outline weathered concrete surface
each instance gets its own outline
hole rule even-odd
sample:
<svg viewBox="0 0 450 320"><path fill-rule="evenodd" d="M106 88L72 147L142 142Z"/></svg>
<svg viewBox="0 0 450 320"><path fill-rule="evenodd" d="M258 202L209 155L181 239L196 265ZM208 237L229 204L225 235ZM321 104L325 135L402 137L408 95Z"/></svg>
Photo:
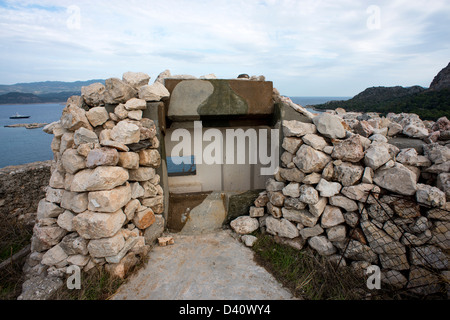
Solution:
<svg viewBox="0 0 450 320"><path fill-rule="evenodd" d="M269 81L252 81L213 79L204 80L166 79L165 85L171 95L168 104L168 117L173 120L196 120L203 116L240 116L271 115L273 111L272 92L273 94L273 83Z"/></svg>
<svg viewBox="0 0 450 320"><path fill-rule="evenodd" d="M254 262L252 250L231 236L231 230L222 230L214 233L199 235L188 235L172 234L176 243L171 246L154 248L150 253L148 264L131 277L128 282L120 287L118 291L111 299L116 300L256 300L278 300L295 299L292 294L273 278L265 269Z"/></svg>

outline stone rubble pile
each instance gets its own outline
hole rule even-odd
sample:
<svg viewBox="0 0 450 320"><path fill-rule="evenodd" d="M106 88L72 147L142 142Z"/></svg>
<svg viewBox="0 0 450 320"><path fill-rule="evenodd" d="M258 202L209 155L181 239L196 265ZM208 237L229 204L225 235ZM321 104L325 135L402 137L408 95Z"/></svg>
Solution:
<svg viewBox="0 0 450 320"><path fill-rule="evenodd" d="M69 98L60 120L47 126L44 131L54 135L51 145L54 155L54 163L46 197L39 202L32 240L32 254L28 257L24 270L28 279L23 286L22 300L28 298L27 288L32 286L36 277L64 278L68 266L76 265L86 272L95 267L103 267L115 276L124 277L128 270L139 261L137 257L147 255L150 247L162 233L164 228L164 219L162 214L164 210L163 189L160 184L160 176L155 172L161 163L156 127L154 120L143 117L142 113L170 95L159 80L149 86L150 77L143 73L126 72L122 79L114 78L105 80L105 85L98 83L82 88L82 95Z"/></svg>
<svg viewBox="0 0 450 320"><path fill-rule="evenodd" d="M272 235L277 239L300 250L306 245L335 262L350 266L361 272L374 263L382 269L382 281L398 288L412 288L423 284L427 286L412 289L421 294L429 294L441 290L439 286L430 284L439 277L426 269L431 267L449 282L448 254L450 247L450 201L450 147L447 136L450 125L445 117L434 123L421 121L415 114L389 114L386 118L373 114L359 114L337 110L310 117L311 123L294 120L282 120L282 150L279 167L274 177L267 180L266 189L256 200L248 215L237 218L230 225L246 245L252 246L256 238L249 234L259 229ZM418 153L415 148L399 148L389 142L391 137L399 134L427 140L423 147L423 153ZM403 197L411 197L414 201L407 201ZM373 192L374 196L368 197L369 191ZM433 182L433 186L424 182Z"/></svg>

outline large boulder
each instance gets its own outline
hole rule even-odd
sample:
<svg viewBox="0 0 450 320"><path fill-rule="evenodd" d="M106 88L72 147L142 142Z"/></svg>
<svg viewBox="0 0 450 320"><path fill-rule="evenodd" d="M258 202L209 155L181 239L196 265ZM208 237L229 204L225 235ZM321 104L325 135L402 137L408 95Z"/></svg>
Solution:
<svg viewBox="0 0 450 320"><path fill-rule="evenodd" d="M376 171L373 179L374 183L381 187L390 191L404 195L414 195L417 189L416 180L415 174L400 163L395 163L395 166L391 168L383 170L378 170Z"/></svg>
<svg viewBox="0 0 450 320"><path fill-rule="evenodd" d="M111 134L111 139L118 142L125 144L129 144L138 143L140 140L140 128L136 125L132 123L130 123L126 121L121 121L112 129Z"/></svg>
<svg viewBox="0 0 450 320"><path fill-rule="evenodd" d="M81 89L81 95L87 105L92 106L97 106L103 104L105 90L106 90L105 86L101 83L94 83L88 86L83 86Z"/></svg>
<svg viewBox="0 0 450 320"><path fill-rule="evenodd" d="M123 224L126 220L126 216L121 209L113 213L103 213L88 211L82 213L73 218L73 228L77 231L79 235L85 239L98 239L110 237L114 235L122 228Z"/></svg>
<svg viewBox="0 0 450 320"><path fill-rule="evenodd" d="M159 101L163 99L166 99L170 97L170 93L169 92L165 86L159 82L156 82L151 85L147 85L143 86L139 89L139 98L144 100L147 101Z"/></svg>
<svg viewBox="0 0 450 320"><path fill-rule="evenodd" d="M321 172L325 167L331 160L331 157L324 153L304 144L301 146L293 160L294 163L303 173Z"/></svg>
<svg viewBox="0 0 450 320"><path fill-rule="evenodd" d="M287 121L289 120L284 120L282 124L283 129L283 133L285 137L301 137L307 134L313 134L317 132L316 126L314 124L301 122L302 121L293 120Z"/></svg>
<svg viewBox="0 0 450 320"><path fill-rule="evenodd" d="M88 197L88 209L91 211L111 213L115 212L123 207L130 201L131 197L131 189L129 183L124 186L117 187L111 190L89 192Z"/></svg>
<svg viewBox="0 0 450 320"><path fill-rule="evenodd" d="M286 219L276 219L272 217L268 217L266 220L266 229L268 233L282 237L293 239L299 236L299 231L296 226Z"/></svg>
<svg viewBox="0 0 450 320"><path fill-rule="evenodd" d="M350 162L358 162L364 158L364 148L359 135L353 135L345 140L339 143L334 146L332 154L331 153L332 158Z"/></svg>
<svg viewBox="0 0 450 320"><path fill-rule="evenodd" d="M133 87L121 80L117 78L111 78L106 80L105 81L105 86L106 90L104 96L104 101L109 104L117 104L124 103L129 100L136 97L137 91Z"/></svg>
<svg viewBox="0 0 450 320"><path fill-rule="evenodd" d="M316 126L318 131L323 135L328 138L337 139L344 138L346 134L344 127L341 122L341 119L337 116L327 113L323 113L313 118L313 122Z"/></svg>
<svg viewBox="0 0 450 320"><path fill-rule="evenodd" d="M70 188L71 191L76 192L94 191L109 190L114 188L123 184L128 180L129 176L128 171L120 167L112 167L98 167L94 169L89 169L83 170L75 174L72 181Z"/></svg>
<svg viewBox="0 0 450 320"><path fill-rule="evenodd" d="M122 81L134 88L138 89L139 88L149 83L150 77L148 74L141 72L134 72L128 71L130 72L125 72L122 77Z"/></svg>

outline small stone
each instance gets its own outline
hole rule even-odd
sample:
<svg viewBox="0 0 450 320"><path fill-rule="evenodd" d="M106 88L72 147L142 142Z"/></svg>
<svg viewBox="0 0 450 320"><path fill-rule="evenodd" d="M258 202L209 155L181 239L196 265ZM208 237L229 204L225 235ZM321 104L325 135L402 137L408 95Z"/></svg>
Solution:
<svg viewBox="0 0 450 320"><path fill-rule="evenodd" d="M306 134L302 139L304 143L308 145L317 150L319 150L321 151L328 145L324 138L318 135L314 134Z"/></svg>
<svg viewBox="0 0 450 320"><path fill-rule="evenodd" d="M158 238L158 245L161 246L165 246L172 245L174 244L174 240L173 237L160 237L162 238Z"/></svg>
<svg viewBox="0 0 450 320"><path fill-rule="evenodd" d="M425 184L417 184L417 188L416 197L417 202L426 204L427 205L434 207L441 207L446 204L446 194L439 189Z"/></svg>
<svg viewBox="0 0 450 320"><path fill-rule="evenodd" d="M257 240L258 240L257 237L250 235L244 235L241 237L241 241L248 247L253 247Z"/></svg>
<svg viewBox="0 0 450 320"><path fill-rule="evenodd" d="M265 213L264 207L260 207L260 208L252 206L251 208L250 206L250 211L249 213L250 217L255 218L264 216L264 212Z"/></svg>
<svg viewBox="0 0 450 320"><path fill-rule="evenodd" d="M112 129L111 134L111 138L115 141L125 144L129 144L138 143L140 140L140 131L138 126L134 124L125 121L121 121Z"/></svg>
<svg viewBox="0 0 450 320"><path fill-rule="evenodd" d="M329 200L330 205L341 208L348 212L358 211L358 206L356 202L346 197L342 196L332 196Z"/></svg>
<svg viewBox="0 0 450 320"><path fill-rule="evenodd" d="M68 231L69 232L73 232L74 230L72 223L73 217L74 219L74 215L71 211L67 210L60 215L59 216L57 222L58 226Z"/></svg>
<svg viewBox="0 0 450 320"><path fill-rule="evenodd" d="M319 197L319 201L317 203L308 205L309 209L309 211L312 215L316 217L320 217L324 210L328 202L328 198L324 197Z"/></svg>
<svg viewBox="0 0 450 320"><path fill-rule="evenodd" d="M309 228L305 228L301 230L300 229L300 234L302 237L305 240L312 237L317 236L323 233L325 231L319 226L321 225L316 225L313 227Z"/></svg>
<svg viewBox="0 0 450 320"><path fill-rule="evenodd" d="M285 183L283 182L278 182L271 178L266 181L266 190L269 192L283 191L281 190L285 187Z"/></svg>
<svg viewBox="0 0 450 320"><path fill-rule="evenodd" d="M239 234L247 234L251 233L255 231L259 228L259 223L257 219L247 216L242 216L230 222L230 225L235 232Z"/></svg>
<svg viewBox="0 0 450 320"><path fill-rule="evenodd" d="M148 167L147 166L155 168L159 167L161 163L161 158L160 154L158 150L152 149L146 149L148 150L143 150L139 152L139 165Z"/></svg>
<svg viewBox="0 0 450 320"><path fill-rule="evenodd" d="M155 84L143 86L139 89L139 98L144 100L147 101L160 101L164 99L166 99L170 97L170 93L169 92L165 87L164 85L158 82L153 83Z"/></svg>
<svg viewBox="0 0 450 320"><path fill-rule="evenodd" d="M64 251L59 245L56 245L45 253L42 258L41 263L48 266L67 264L67 260L68 256Z"/></svg>
<svg viewBox="0 0 450 320"><path fill-rule="evenodd" d="M90 110L86 112L86 116L92 126L95 127L103 125L109 118L109 117L108 113L104 107L95 107L90 109Z"/></svg>
<svg viewBox="0 0 450 320"><path fill-rule="evenodd" d="M304 184L308 184L310 185L320 183L318 182L322 179L322 175L318 173L312 173L308 175L304 177L304 178L301 182Z"/></svg>
<svg viewBox="0 0 450 320"><path fill-rule="evenodd" d="M377 169L390 160L391 160L391 156L388 149L383 145L379 144L375 144L377 145L371 145L366 152L364 160L366 166L371 168L375 171Z"/></svg>
<svg viewBox="0 0 450 320"><path fill-rule="evenodd" d="M316 204L319 200L319 196L318 192L315 189L308 185L302 185L299 190L300 191L300 195L299 200L304 203L313 205Z"/></svg>
<svg viewBox="0 0 450 320"><path fill-rule="evenodd" d="M136 226L138 228L142 230L144 230L151 226L156 220L155 215L152 209L150 208L145 208L144 210L138 211L134 214L133 222Z"/></svg>
<svg viewBox="0 0 450 320"><path fill-rule="evenodd" d="M297 198L300 196L299 183L295 183L291 182L282 190L283 194L283 195L288 196L293 198Z"/></svg>
<svg viewBox="0 0 450 320"><path fill-rule="evenodd" d="M345 222L345 220L340 209L336 207L332 206L326 206L324 211L321 217L321 227L324 228L330 228Z"/></svg>
<svg viewBox="0 0 450 320"><path fill-rule="evenodd" d="M119 161L119 154L116 149L108 148L104 148L95 149L91 150L88 155L86 161L86 166L89 168L94 168L98 166L116 166Z"/></svg>
<svg viewBox="0 0 450 320"><path fill-rule="evenodd" d="M331 197L339 193L342 187L341 184L334 182L329 182L325 179L321 179L319 183L316 187L316 190L320 192L320 196L323 197Z"/></svg>
<svg viewBox="0 0 450 320"><path fill-rule="evenodd" d="M124 238L119 232L117 234L111 237L101 239L91 240L88 245L88 249L91 256L95 258L109 257L117 255L124 246L125 242Z"/></svg>
<svg viewBox="0 0 450 320"><path fill-rule="evenodd" d="M294 154L298 151L299 147L303 144L303 142L301 138L291 137L285 137L283 140L283 142L282 147L287 151L292 154Z"/></svg>
<svg viewBox="0 0 450 320"><path fill-rule="evenodd" d="M76 130L73 136L73 143L77 146L87 143L98 143L99 141L97 136L94 132L83 127L77 130Z"/></svg>
<svg viewBox="0 0 450 320"><path fill-rule="evenodd" d="M69 149L64 152L64 153L61 158L61 160L63 167L65 171L71 174L74 174L79 171L85 168L86 168L86 163L85 158L79 155L76 149Z"/></svg>
<svg viewBox="0 0 450 320"><path fill-rule="evenodd" d="M138 121L142 119L143 112L141 111L143 110L135 110L133 111L129 111L128 114L128 118L134 120L138 120Z"/></svg>
<svg viewBox="0 0 450 320"><path fill-rule="evenodd" d="M356 184L361 178L365 169L361 166L348 162L344 162L334 166L334 173L333 177L345 187L347 187Z"/></svg>
<svg viewBox="0 0 450 320"><path fill-rule="evenodd" d="M139 181L141 182L150 180L155 177L156 172L154 168L147 167L144 167L133 170L129 170L129 179L127 180L134 181Z"/></svg>
<svg viewBox="0 0 450 320"><path fill-rule="evenodd" d="M87 210L88 202L88 197L87 193L81 193L66 191L63 195L61 202L61 207L76 213L80 213L85 211Z"/></svg>
<svg viewBox="0 0 450 320"><path fill-rule="evenodd" d="M346 227L343 225L337 225L339 226L335 226L328 229L326 229L328 239L333 242L335 241L337 242L346 240Z"/></svg>
<svg viewBox="0 0 450 320"><path fill-rule="evenodd" d="M354 186L346 187L342 188L341 193L348 198L352 200L358 201L365 202L369 195L369 191L373 191L373 196L377 197L380 192L380 188L375 185L371 184L360 184ZM367 202L370 203L370 201Z"/></svg>
<svg viewBox="0 0 450 320"><path fill-rule="evenodd" d="M336 249L330 241L324 236L313 236L315 237L311 237L308 241L308 244L321 255L328 256L333 254L336 253Z"/></svg>

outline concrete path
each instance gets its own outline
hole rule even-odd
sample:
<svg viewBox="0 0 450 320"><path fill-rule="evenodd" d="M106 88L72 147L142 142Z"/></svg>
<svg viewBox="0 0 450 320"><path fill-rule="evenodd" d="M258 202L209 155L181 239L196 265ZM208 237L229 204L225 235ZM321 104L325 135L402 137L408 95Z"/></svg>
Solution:
<svg viewBox="0 0 450 320"><path fill-rule="evenodd" d="M253 251L231 236L231 230L222 230L207 234L191 235L172 234L176 244L166 247L156 247L150 252L148 264L129 278L128 282L120 287L118 291L111 299L116 300L278 300L295 299L291 293L286 289L269 273L262 267L256 264L253 259Z"/></svg>

